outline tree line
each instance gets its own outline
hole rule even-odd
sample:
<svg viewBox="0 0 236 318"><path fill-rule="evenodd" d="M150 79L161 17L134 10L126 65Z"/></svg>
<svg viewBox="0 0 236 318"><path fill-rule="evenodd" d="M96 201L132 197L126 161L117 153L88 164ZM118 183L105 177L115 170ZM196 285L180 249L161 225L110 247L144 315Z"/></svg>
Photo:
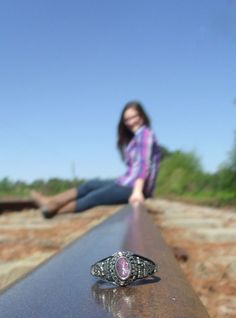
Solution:
<svg viewBox="0 0 236 318"><path fill-rule="evenodd" d="M159 174L157 181L157 185L155 195L161 197L175 198L180 198L185 200L218 206L223 205L236 205L236 134L235 132L234 144L225 163L222 163L215 173L208 173L203 171L199 157L193 152L184 152L179 150L171 152L166 147L161 147L161 155L162 155Z"/></svg>
<svg viewBox="0 0 236 318"><path fill-rule="evenodd" d="M170 151L165 147L161 145L161 158L159 174L157 180L157 184L154 197L162 197L172 199L179 199L191 202L206 204L217 206L230 205L236 205L236 134L235 132L234 144L225 163L223 163L215 173L211 173L205 172L202 168L200 159L195 152L185 152L180 150ZM5 177L0 182L0 199L25 198L29 197L30 190L35 189L47 195L52 195L66 190L72 187L77 186L86 180L74 178L73 180L57 178L52 178L46 181L42 179L29 183L22 181L13 182L9 178Z"/></svg>

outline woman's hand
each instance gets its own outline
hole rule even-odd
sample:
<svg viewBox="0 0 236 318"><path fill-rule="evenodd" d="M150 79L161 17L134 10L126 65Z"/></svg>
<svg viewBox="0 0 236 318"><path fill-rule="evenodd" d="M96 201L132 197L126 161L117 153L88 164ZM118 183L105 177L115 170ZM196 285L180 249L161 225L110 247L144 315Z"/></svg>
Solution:
<svg viewBox="0 0 236 318"><path fill-rule="evenodd" d="M144 180L140 178L135 181L135 182L131 196L129 198L129 203L132 204L137 203L135 204L144 203L145 198L143 194Z"/></svg>
<svg viewBox="0 0 236 318"><path fill-rule="evenodd" d="M145 198L144 197L143 193L139 191L133 191L133 192L129 198L129 202L130 204L139 203L144 203Z"/></svg>

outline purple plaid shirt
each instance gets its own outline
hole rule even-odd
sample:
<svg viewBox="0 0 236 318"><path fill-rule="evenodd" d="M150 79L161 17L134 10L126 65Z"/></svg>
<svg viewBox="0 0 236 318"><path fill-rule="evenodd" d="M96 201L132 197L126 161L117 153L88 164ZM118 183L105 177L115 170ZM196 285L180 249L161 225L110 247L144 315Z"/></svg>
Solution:
<svg viewBox="0 0 236 318"><path fill-rule="evenodd" d="M116 179L116 183L120 185L133 187L135 182L139 178L145 180L143 192L146 195L150 197L155 187L155 183L159 167L160 152L156 138L154 134L150 128L144 125L135 132L134 136L124 150L124 160L128 168L125 174Z"/></svg>

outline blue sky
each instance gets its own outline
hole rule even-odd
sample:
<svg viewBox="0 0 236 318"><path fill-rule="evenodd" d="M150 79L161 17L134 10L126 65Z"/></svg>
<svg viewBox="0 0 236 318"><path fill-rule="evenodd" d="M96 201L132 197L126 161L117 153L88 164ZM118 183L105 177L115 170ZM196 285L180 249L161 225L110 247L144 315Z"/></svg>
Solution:
<svg viewBox="0 0 236 318"><path fill-rule="evenodd" d="M0 134L1 154L0 179L7 176L13 180L31 181L40 178L47 179L53 177L72 178L74 169L78 178L107 177L114 177L123 173L125 168L116 149L116 130L121 110L126 102L133 99L141 100L152 120L152 126L161 144L172 150L195 151L201 159L204 170L213 172L226 160L233 145L234 132L236 128L236 36L236 0L201 0L197 1L183 0L148 1L130 0L89 0L85 1L73 0L64 1L56 0L27 1L9 0L0 3Z"/></svg>

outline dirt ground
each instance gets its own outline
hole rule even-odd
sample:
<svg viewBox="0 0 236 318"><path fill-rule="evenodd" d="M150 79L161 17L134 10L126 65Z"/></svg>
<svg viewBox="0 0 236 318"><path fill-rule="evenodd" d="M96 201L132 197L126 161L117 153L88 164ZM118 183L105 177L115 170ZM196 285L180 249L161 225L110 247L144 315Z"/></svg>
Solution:
<svg viewBox="0 0 236 318"><path fill-rule="evenodd" d="M184 203L170 202L162 200L158 200L155 202L150 202L149 205L150 212L159 227L164 238L168 245L181 250L180 256L184 254L183 259L178 261L181 267L196 292L207 309L212 318L236 318L236 211L224 210L189 205Z"/></svg>
<svg viewBox="0 0 236 318"><path fill-rule="evenodd" d="M212 318L236 318L236 211L214 209L206 207L192 206L188 204L155 199L147 201L146 205L154 221L161 230L163 237L170 246L181 250L185 257L180 258L179 263ZM99 207L80 214L59 216L49 221L43 219L38 210L29 210L0 214L0 289L4 288L54 254L62 249L66 245L76 239L109 216L117 211L121 206Z"/></svg>

